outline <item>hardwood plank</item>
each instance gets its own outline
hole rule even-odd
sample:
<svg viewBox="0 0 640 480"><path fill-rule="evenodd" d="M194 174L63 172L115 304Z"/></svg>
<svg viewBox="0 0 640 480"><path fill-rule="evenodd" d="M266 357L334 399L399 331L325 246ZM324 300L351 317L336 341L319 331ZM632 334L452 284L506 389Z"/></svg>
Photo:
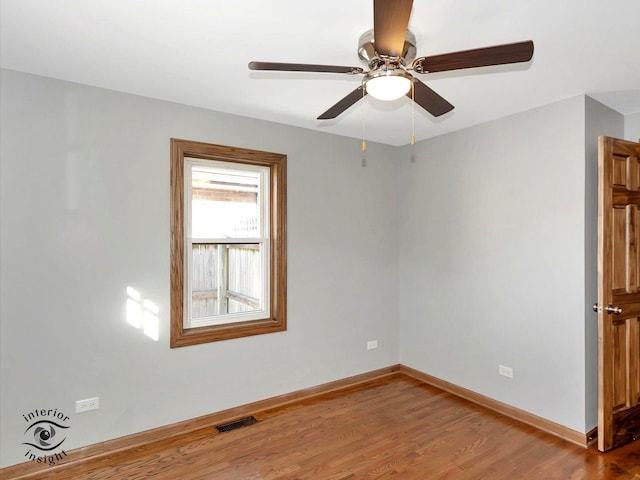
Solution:
<svg viewBox="0 0 640 480"><path fill-rule="evenodd" d="M107 458L111 459L123 453L127 455L142 451L147 445L173 441L187 434L199 435L198 432L215 430L215 425L226 423L250 415L263 415L273 409L286 409L288 405L316 398L325 394L346 389L396 374L400 365L386 367L300 390L218 412L160 427L69 451L64 463L51 468L32 462L28 462L0 469L0 479L39 479L45 469L49 472L62 467L67 468L89 462L100 462Z"/></svg>
<svg viewBox="0 0 640 480"><path fill-rule="evenodd" d="M537 478L554 479L637 479L640 472L640 449L637 442L606 453L580 447L401 373L397 372L356 385L255 413L259 423L221 434L211 427L200 428L168 439L161 439L107 456L38 474L29 478L69 480L137 479L180 480L305 479L336 480L359 479L475 479L508 480Z"/></svg>
<svg viewBox="0 0 640 480"><path fill-rule="evenodd" d="M399 371L443 390L509 417L527 424L580 446L587 447L590 441L589 435L575 431L551 421L493 399L456 385L450 383L437 378L414 369L401 365Z"/></svg>

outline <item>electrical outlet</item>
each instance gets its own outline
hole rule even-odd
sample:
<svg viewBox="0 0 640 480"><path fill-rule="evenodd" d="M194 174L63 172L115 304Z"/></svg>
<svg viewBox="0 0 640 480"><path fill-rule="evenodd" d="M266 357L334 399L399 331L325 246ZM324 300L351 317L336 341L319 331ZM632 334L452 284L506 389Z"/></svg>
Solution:
<svg viewBox="0 0 640 480"><path fill-rule="evenodd" d="M367 348L368 350L372 349L376 349L378 347L377 340L367 341Z"/></svg>
<svg viewBox="0 0 640 480"><path fill-rule="evenodd" d="M513 368L502 365L499 365L499 367L498 371L499 375L504 376L508 378L513 378Z"/></svg>
<svg viewBox="0 0 640 480"><path fill-rule="evenodd" d="M80 413L92 410L99 409L99 397L94 397L92 398L76 401L75 412Z"/></svg>

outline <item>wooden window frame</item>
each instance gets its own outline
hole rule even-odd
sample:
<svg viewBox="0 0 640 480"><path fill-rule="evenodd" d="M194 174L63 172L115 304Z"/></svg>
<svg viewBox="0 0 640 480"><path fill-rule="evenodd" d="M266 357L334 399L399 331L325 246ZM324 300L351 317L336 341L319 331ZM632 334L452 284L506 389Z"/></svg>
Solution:
<svg viewBox="0 0 640 480"><path fill-rule="evenodd" d="M170 347L172 348L282 331L286 330L286 299L287 281L286 256L286 155L172 138L170 142L171 154L171 189L170 202L171 220L170 261L171 265L170 288L171 313L170 326ZM270 169L269 190L270 194L269 217L269 296L270 314L268 318L234 323L188 328L184 328L185 277L188 273L185 252L184 177L185 157L266 167Z"/></svg>

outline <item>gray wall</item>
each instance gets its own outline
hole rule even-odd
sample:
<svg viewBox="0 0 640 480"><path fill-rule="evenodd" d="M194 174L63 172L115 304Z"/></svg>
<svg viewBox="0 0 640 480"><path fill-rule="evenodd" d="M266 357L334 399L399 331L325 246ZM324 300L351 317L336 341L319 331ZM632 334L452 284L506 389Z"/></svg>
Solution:
<svg viewBox="0 0 640 480"><path fill-rule="evenodd" d="M625 117L625 124L624 139L636 142L640 142L640 112L636 112L638 113L627 115Z"/></svg>
<svg viewBox="0 0 640 480"><path fill-rule="evenodd" d="M585 258L594 256L593 244L585 242L586 216L595 214L585 200L585 142L585 98L580 96L530 111L405 147L399 163L399 288L401 363L582 432L594 425L587 425L586 392L592 393L592 384L586 385L585 357L592 368L592 343L586 348L585 312L592 302L591 285L586 299L587 277L594 275L592 263L585 268ZM513 380L498 375L498 364L514 368Z"/></svg>
<svg viewBox="0 0 640 480"><path fill-rule="evenodd" d="M402 148L370 144L363 168L359 141L3 70L1 87L0 239L1 465L23 462L23 414L36 408L57 408L72 414L72 428L64 447L71 449L394 364L399 362L583 432L595 423L595 317L590 311L595 289L595 140L600 133L619 137L637 125L593 100L582 96ZM169 279L169 137L273 151L288 154L289 330L281 333L169 350L168 345ZM157 343L125 322L126 286L131 286L160 307L160 338ZM73 415L75 400L99 395L100 410ZM498 363L515 368L512 381L497 375ZM378 339L379 349L366 352L366 340Z"/></svg>
<svg viewBox="0 0 640 480"><path fill-rule="evenodd" d="M56 408L72 415L71 426L65 446L67 450L395 364L398 358L397 294L397 251L396 198L394 148L371 143L366 153L367 165L363 168L359 141L3 70L1 80L1 226L1 333L1 464L24 462L24 413L39 408ZM169 283L169 137L223 144L288 154L288 297L289 329L285 332L175 349L168 347ZM125 322L126 286L131 286L160 307L160 338L157 343ZM75 400L100 396L100 410L73 415ZM378 350L366 351L366 341L378 339Z"/></svg>

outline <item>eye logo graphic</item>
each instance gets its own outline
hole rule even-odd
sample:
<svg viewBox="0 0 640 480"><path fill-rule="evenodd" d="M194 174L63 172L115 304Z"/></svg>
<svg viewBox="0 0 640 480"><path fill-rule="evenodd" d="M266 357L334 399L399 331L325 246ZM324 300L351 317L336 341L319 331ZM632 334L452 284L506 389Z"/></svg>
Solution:
<svg viewBox="0 0 640 480"><path fill-rule="evenodd" d="M54 465L68 455L63 449L58 450L66 439L66 434L65 430L71 427L64 424L70 418L56 409L42 410L37 409L27 414L23 414L23 418L30 424L24 433L26 440L22 444L30 447L25 455L29 459L38 463L47 463L50 465Z"/></svg>
<svg viewBox="0 0 640 480"><path fill-rule="evenodd" d="M30 430L34 430L32 433L35 443L24 442L23 444L31 446L43 451L50 451L59 447L67 437L61 439L57 444L52 445L52 443L58 441L59 437L55 428L62 429L70 428L48 420L41 420L34 423L26 430L25 435Z"/></svg>

